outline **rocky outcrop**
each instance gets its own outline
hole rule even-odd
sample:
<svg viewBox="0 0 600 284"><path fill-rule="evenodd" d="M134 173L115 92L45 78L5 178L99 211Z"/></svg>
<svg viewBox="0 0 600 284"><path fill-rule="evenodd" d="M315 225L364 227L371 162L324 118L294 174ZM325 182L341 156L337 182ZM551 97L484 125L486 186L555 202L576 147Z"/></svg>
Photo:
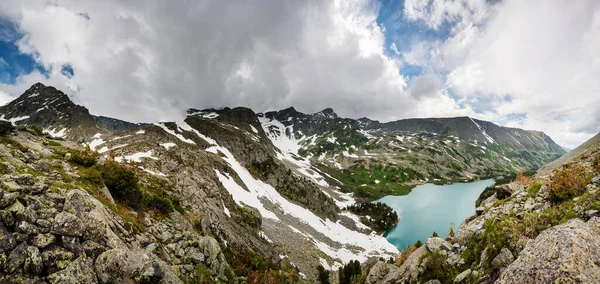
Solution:
<svg viewBox="0 0 600 284"><path fill-rule="evenodd" d="M381 261L374 265L367 276L366 283L370 284L391 283L405 283L417 281L420 274L425 269L427 256L432 253L438 253L444 256L448 265L455 266L463 265L464 261L459 254L463 249L459 246L454 246L444 239L437 237L427 238L425 245L420 247L410 254L405 261L400 267Z"/></svg>
<svg viewBox="0 0 600 284"><path fill-rule="evenodd" d="M536 238L530 241L514 262L508 266L500 276L497 283L591 283L600 280L600 218L595 217L586 223L579 219L574 219L564 224L553 227L543 232Z"/></svg>
<svg viewBox="0 0 600 284"><path fill-rule="evenodd" d="M19 142L30 147L26 152L0 144L0 156L5 163L15 168L14 172L0 176L0 282L57 283L181 283L180 277L192 275L198 267L205 267L214 278L224 278L229 267L217 241L213 237L199 235L188 221L177 210L168 216L156 215L152 212L129 212L144 215L143 224L134 226L106 206L90 193L75 186L72 177L78 176L77 167L52 156L46 156L35 136L18 134ZM39 172L37 166L41 161L49 165L47 172ZM102 196L114 205L104 192Z"/></svg>

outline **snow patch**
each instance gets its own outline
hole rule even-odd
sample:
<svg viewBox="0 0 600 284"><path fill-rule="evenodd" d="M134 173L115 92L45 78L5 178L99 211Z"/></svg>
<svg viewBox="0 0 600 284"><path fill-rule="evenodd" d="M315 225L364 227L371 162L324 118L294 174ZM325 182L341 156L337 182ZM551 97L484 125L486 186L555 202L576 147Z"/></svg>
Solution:
<svg viewBox="0 0 600 284"><path fill-rule="evenodd" d="M135 153L131 155L121 156L115 158L115 161L120 162L127 161L131 161L135 162L140 163L142 158L148 158L156 160L158 160L158 158L152 156L152 150L147 150L149 151Z"/></svg>
<svg viewBox="0 0 600 284"><path fill-rule="evenodd" d="M163 147L167 150L169 150L171 148L176 146L176 144L171 142L166 142L168 143L162 143L159 145Z"/></svg>
<svg viewBox="0 0 600 284"><path fill-rule="evenodd" d="M56 128L51 128L53 129L44 129L43 132L49 135L54 138L63 138L66 136L67 132L67 128L63 128L58 131L56 131Z"/></svg>
<svg viewBox="0 0 600 284"><path fill-rule="evenodd" d="M191 144L196 144L195 142L182 136L183 135L179 134L165 126L163 123L154 123L154 125L159 127L163 129L166 132L174 136L180 140L186 143Z"/></svg>

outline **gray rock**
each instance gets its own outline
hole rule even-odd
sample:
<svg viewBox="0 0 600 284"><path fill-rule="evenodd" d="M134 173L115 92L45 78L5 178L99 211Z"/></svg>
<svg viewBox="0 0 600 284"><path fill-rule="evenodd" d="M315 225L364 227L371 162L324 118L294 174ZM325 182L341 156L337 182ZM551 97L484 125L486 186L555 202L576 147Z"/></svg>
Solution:
<svg viewBox="0 0 600 284"><path fill-rule="evenodd" d="M116 248L104 252L95 260L95 269L100 283L121 283L131 281L130 276L143 283L182 283L180 279L175 275L170 266L152 254L144 250L131 251L124 248Z"/></svg>
<svg viewBox="0 0 600 284"><path fill-rule="evenodd" d="M33 175L29 174L21 174L14 178L14 180L18 185L29 186L33 186L35 183L35 178Z"/></svg>
<svg viewBox="0 0 600 284"><path fill-rule="evenodd" d="M61 266L63 266L65 262L67 263L74 259L73 253L68 251L61 247L55 245L51 245L45 249L42 253L42 258L45 266L49 268L65 268Z"/></svg>
<svg viewBox="0 0 600 284"><path fill-rule="evenodd" d="M17 227L16 228L18 232L29 235L35 235L39 233L40 233L40 231L38 227L32 224L25 221L22 221L17 223Z"/></svg>
<svg viewBox="0 0 600 284"><path fill-rule="evenodd" d="M8 231L4 225L0 223L0 250L4 252L8 252L15 247L16 243L16 242L11 233L9 232Z"/></svg>
<svg viewBox="0 0 600 284"><path fill-rule="evenodd" d="M51 234L39 234L31 238L31 244L41 249L42 249L56 242L56 238L55 235Z"/></svg>
<svg viewBox="0 0 600 284"><path fill-rule="evenodd" d="M516 183L510 183L508 184L497 186L495 187L496 193L497 198L501 200L511 196L514 193L520 191L524 187Z"/></svg>
<svg viewBox="0 0 600 284"><path fill-rule="evenodd" d="M496 268L503 268L505 267L514 261L514 257L512 253L509 249L505 248L502 248L498 254L499 255L496 255L492 261L492 266Z"/></svg>
<svg viewBox="0 0 600 284"><path fill-rule="evenodd" d="M102 186L104 187L99 188L99 193L107 199L112 205L116 205L114 200L110 192L106 186Z"/></svg>
<svg viewBox="0 0 600 284"><path fill-rule="evenodd" d="M598 176L593 177L591 180L592 183L596 185L600 185L600 175L596 175Z"/></svg>
<svg viewBox="0 0 600 284"><path fill-rule="evenodd" d="M28 256L24 263L24 270L34 275L40 275L42 272L44 267L43 264L43 260L40 252L38 248L34 246L30 246L28 247L27 248L27 256Z"/></svg>
<svg viewBox="0 0 600 284"><path fill-rule="evenodd" d="M501 273L497 283L553 283L557 282L566 283L593 283L600 279L600 270L597 265L600 261L600 245L599 228L594 224L600 224L600 219L594 216L587 224L579 219L573 219L564 224L553 227L544 231L536 238L528 242L524 250L520 253L518 258Z"/></svg>
<svg viewBox="0 0 600 284"><path fill-rule="evenodd" d="M395 266L391 264L389 264L383 261L378 261L371 269L368 274L366 279L366 283L369 284L376 284L383 283L383 281L387 275L388 275L391 270L395 270L399 269Z"/></svg>
<svg viewBox="0 0 600 284"><path fill-rule="evenodd" d="M600 217L600 211L598 210L586 210L583 215L583 219L587 221L588 220L594 217Z"/></svg>
<svg viewBox="0 0 600 284"><path fill-rule="evenodd" d="M441 284L441 282L439 280L435 279L434 280L430 280L424 283L427 284Z"/></svg>
<svg viewBox="0 0 600 284"><path fill-rule="evenodd" d="M72 213L62 212L56 215L55 220L50 229L50 232L57 235L76 236L83 236L85 232L86 228L85 222Z"/></svg>
<svg viewBox="0 0 600 284"><path fill-rule="evenodd" d="M37 219L37 214L33 209L29 207L26 207L22 209L15 212L15 217L16 221L25 221L29 223L35 223Z"/></svg>
<svg viewBox="0 0 600 284"><path fill-rule="evenodd" d="M2 221L3 222L8 226L13 226L15 221L14 217L11 212L3 210L0 210L0 217Z"/></svg>
<svg viewBox="0 0 600 284"><path fill-rule="evenodd" d="M70 161L72 158L72 154L70 153L66 153L64 157L65 162L66 161Z"/></svg>
<svg viewBox="0 0 600 284"><path fill-rule="evenodd" d="M27 251L27 244L24 242L20 244L8 255L8 257L4 267L4 271L8 273L12 273L20 267L22 266L28 256Z"/></svg>
<svg viewBox="0 0 600 284"><path fill-rule="evenodd" d="M447 241L439 237L431 237L426 240L425 244L428 250L432 252L447 251L451 251L452 249L452 245Z"/></svg>
<svg viewBox="0 0 600 284"><path fill-rule="evenodd" d="M471 269L467 269L456 276L453 282L456 283L467 283L469 277L470 277L472 272Z"/></svg>
<svg viewBox="0 0 600 284"><path fill-rule="evenodd" d="M484 213L482 212L484 212L486 208L482 206L478 207L477 207L475 211L477 215L480 215Z"/></svg>
<svg viewBox="0 0 600 284"><path fill-rule="evenodd" d="M96 275L93 269L94 267L93 259L89 258L85 256L82 256L71 262L66 266L66 268L58 272L52 274L48 276L48 280L52 283L63 283L70 284L89 283L91 284L98 283Z"/></svg>

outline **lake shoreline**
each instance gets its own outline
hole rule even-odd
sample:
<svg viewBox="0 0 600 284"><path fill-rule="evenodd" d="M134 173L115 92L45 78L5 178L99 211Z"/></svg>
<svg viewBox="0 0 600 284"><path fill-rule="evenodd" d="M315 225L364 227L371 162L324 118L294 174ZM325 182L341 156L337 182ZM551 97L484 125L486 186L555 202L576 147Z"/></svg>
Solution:
<svg viewBox="0 0 600 284"><path fill-rule="evenodd" d="M463 181L440 185L431 183L424 183L413 188L409 194L400 196L387 196L374 201L385 203L396 211L399 217L399 223L383 234L386 239L401 250L419 240L423 242L435 232L443 238L451 226L451 223L457 226L475 212L475 202L485 188L495 183L494 179L489 179L466 182Z"/></svg>

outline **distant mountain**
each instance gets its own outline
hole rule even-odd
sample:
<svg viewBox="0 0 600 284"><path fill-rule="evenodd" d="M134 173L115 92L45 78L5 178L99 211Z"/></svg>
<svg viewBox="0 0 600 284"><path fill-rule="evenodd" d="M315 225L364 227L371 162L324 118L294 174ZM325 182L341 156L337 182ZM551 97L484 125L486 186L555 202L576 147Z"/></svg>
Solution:
<svg viewBox="0 0 600 284"><path fill-rule="evenodd" d="M113 118L102 116L98 116L92 115L92 119L96 122L96 124L106 129L113 130L124 130L136 128L137 128L146 124L142 123L133 123Z"/></svg>
<svg viewBox="0 0 600 284"><path fill-rule="evenodd" d="M600 148L600 133L585 141L582 145L581 145L570 151L558 159L555 160L542 167L539 172L545 174L550 172L559 167L576 159L578 159L585 155L589 154L596 151Z"/></svg>
<svg viewBox="0 0 600 284"><path fill-rule="evenodd" d="M6 105L0 107L0 118L11 121L18 125L22 125L26 124L37 125L52 136L64 138L78 139L86 137L91 134L98 132L99 128L94 121L88 110L84 107L73 103L67 95L53 87L37 83L31 87L16 99Z"/></svg>

